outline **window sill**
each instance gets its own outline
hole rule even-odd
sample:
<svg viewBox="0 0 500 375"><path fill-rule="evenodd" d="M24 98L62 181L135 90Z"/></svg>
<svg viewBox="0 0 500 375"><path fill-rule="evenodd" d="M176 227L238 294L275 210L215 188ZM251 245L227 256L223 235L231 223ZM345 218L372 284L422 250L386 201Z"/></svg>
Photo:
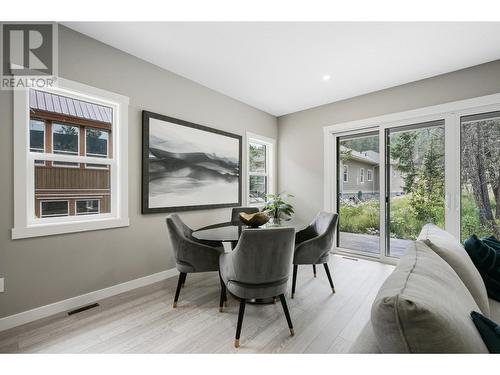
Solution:
<svg viewBox="0 0 500 375"><path fill-rule="evenodd" d="M129 226L129 218L104 218L102 219L94 219L86 221L76 221L64 223L37 224L24 227L18 227L12 228L11 237L13 240L18 239L53 235L97 230L104 229L108 229Z"/></svg>

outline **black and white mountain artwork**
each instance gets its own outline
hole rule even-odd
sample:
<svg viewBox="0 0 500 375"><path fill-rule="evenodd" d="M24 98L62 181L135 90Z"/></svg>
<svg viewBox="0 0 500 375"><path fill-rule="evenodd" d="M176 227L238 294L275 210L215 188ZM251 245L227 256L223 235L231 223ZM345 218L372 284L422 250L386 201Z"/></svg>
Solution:
<svg viewBox="0 0 500 375"><path fill-rule="evenodd" d="M237 203L239 199L239 139L227 136L156 119L151 118L149 132L149 168L148 172L149 194L149 208L155 208L226 204Z"/></svg>

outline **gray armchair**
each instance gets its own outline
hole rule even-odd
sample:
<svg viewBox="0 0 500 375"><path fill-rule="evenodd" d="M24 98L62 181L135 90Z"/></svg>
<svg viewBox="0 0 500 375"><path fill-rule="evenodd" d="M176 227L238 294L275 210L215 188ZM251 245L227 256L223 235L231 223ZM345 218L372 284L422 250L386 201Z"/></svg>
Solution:
<svg viewBox="0 0 500 375"><path fill-rule="evenodd" d="M337 214L325 212L320 212L309 226L296 234L294 255L293 262L293 268L292 291L291 297L294 298L297 277L298 265L313 265L313 269L314 277L316 277L316 264L323 264L333 293L335 293L335 290L330 272L328 266L329 254L332 247L338 218Z"/></svg>
<svg viewBox="0 0 500 375"><path fill-rule="evenodd" d="M252 214L253 213L259 212L259 209L256 207L235 207L232 209L231 218L231 223L234 225L241 224L240 217L239 219L239 214L243 212L244 213Z"/></svg>
<svg viewBox="0 0 500 375"><path fill-rule="evenodd" d="M166 223L173 249L177 270L180 272L174 300L173 307L176 308L181 288L184 284L188 273L219 271L219 256L224 253L224 249L220 247L213 247L197 242L192 236L192 230L185 224L182 221L178 215L174 214L166 218Z"/></svg>
<svg viewBox="0 0 500 375"><path fill-rule="evenodd" d="M223 254L219 259L222 291L221 289L220 309L222 312L223 302L226 297L226 288L234 295L240 299L240 304L235 342L235 347L239 347L239 342L246 301L252 299L261 299L279 296L281 301L291 334L294 335L293 327L287 306L285 296L294 249L294 228L274 228L272 229L245 229L242 233L237 246L232 252Z"/></svg>

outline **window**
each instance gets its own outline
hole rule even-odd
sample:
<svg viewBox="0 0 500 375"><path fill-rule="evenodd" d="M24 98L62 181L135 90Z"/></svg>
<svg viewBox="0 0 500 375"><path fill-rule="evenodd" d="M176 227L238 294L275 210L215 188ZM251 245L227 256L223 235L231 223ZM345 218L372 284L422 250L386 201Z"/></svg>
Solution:
<svg viewBox="0 0 500 375"><path fill-rule="evenodd" d="M372 176L373 171L369 169L367 171L367 181L371 182L372 180L373 182L373 174Z"/></svg>
<svg viewBox="0 0 500 375"><path fill-rule="evenodd" d="M69 216L69 203L67 200L63 201L59 201L53 200L55 201L40 201L40 217L52 217Z"/></svg>
<svg viewBox="0 0 500 375"><path fill-rule="evenodd" d="M35 120L30 120L30 151L33 152L41 152L41 153L45 152L45 124L43 121Z"/></svg>
<svg viewBox="0 0 500 375"><path fill-rule="evenodd" d="M266 201L266 196L274 191L272 174L273 168L272 164L275 141L264 137L253 135L254 136L249 136L247 144L248 160L248 205L264 205Z"/></svg>
<svg viewBox="0 0 500 375"><path fill-rule="evenodd" d="M361 168L360 171L360 183L364 183L364 168Z"/></svg>
<svg viewBox="0 0 500 375"><path fill-rule="evenodd" d="M343 167L343 182L346 183L348 182L348 167L349 166L345 165Z"/></svg>
<svg viewBox="0 0 500 375"><path fill-rule="evenodd" d="M75 209L76 215L81 215L98 214L100 211L100 200L98 199L94 199L90 200L76 200L76 204Z"/></svg>
<svg viewBox="0 0 500 375"><path fill-rule="evenodd" d="M67 154L78 155L79 149L79 127L75 126L54 123L52 126L52 135L53 139L52 141L53 153L60 154Z"/></svg>
<svg viewBox="0 0 500 375"><path fill-rule="evenodd" d="M15 126L14 136L15 182L13 239L124 226L128 225L127 188L127 124L128 98L59 78L59 87L51 88L18 90L14 94L15 107L14 118ZM29 124L29 133L23 129L22 123ZM22 146L29 142L29 149Z"/></svg>
<svg viewBox="0 0 500 375"><path fill-rule="evenodd" d="M45 153L45 122L43 121L32 119L34 120L30 120L30 152L38 152ZM42 160L36 160L35 165L45 166L45 162Z"/></svg>
<svg viewBox="0 0 500 375"><path fill-rule="evenodd" d="M86 130L86 152L85 150L87 156L100 157L104 158L108 157L108 138L109 134L107 130L100 129L96 128L91 128L87 127ZM86 164L86 168L107 168L107 165L93 164Z"/></svg>

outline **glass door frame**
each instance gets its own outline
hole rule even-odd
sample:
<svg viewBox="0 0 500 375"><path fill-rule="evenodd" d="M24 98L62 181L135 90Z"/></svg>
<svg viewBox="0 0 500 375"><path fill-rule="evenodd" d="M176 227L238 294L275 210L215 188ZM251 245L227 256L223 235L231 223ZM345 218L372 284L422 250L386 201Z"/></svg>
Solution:
<svg viewBox="0 0 500 375"><path fill-rule="evenodd" d="M334 252L341 254L352 255L370 259L377 259L382 262L393 264L397 263L398 259L386 255L386 220L387 216L386 203L386 190L387 172L385 156L386 148L386 130L395 127L401 127L438 120L444 120L445 136L445 229L459 239L460 235L461 188L460 181L460 171L461 153L460 146L461 124L460 120L463 116L500 111L500 93L491 95L433 106L366 119L323 127L324 137L324 210L331 212L338 212L337 159L337 138L341 136L377 131L379 135L380 162L379 166L381 173L379 180L380 201L380 251L379 255L365 253L358 251L336 247L337 239L335 241Z"/></svg>
<svg viewBox="0 0 500 375"><path fill-rule="evenodd" d="M444 176L445 188L444 204L445 224L445 229L449 231L447 218L449 216L450 207L447 202L450 195L447 189L449 184L447 181L447 166L448 162L446 152L447 137L449 133L446 126L446 119L439 116L436 119L424 121L407 123L405 125L397 126L387 126L383 128L384 146L385 144L384 153L385 162L384 166L385 170L384 179L384 210L385 214L384 221L384 229L390 221L391 192L390 185L391 178L390 171L390 147L388 147L388 143L390 140L390 132L392 131L401 132L436 127L444 127L444 136L445 148L444 152L445 172ZM386 254L390 254L390 231L385 230L385 247L380 251L384 251L387 258L399 259L398 258ZM442 122L442 125L431 125Z"/></svg>

